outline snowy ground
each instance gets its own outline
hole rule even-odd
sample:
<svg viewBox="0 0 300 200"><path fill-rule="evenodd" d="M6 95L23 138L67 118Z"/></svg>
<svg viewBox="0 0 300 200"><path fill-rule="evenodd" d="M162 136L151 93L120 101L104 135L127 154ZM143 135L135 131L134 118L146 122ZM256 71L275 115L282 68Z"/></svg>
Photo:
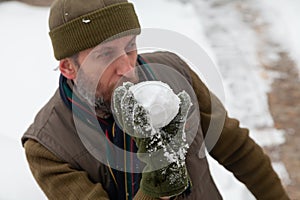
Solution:
<svg viewBox="0 0 300 200"><path fill-rule="evenodd" d="M56 87L58 73L52 70L57 64L52 58L49 40L47 36L47 20L48 10L43 8L39 8L27 6L20 3L10 2L12 3L0 3L0 22L1 26L0 33L0 51L0 55L2 62L2 71L0 81L0 88L2 98L0 107L1 113L0 117L2 128L0 132L1 138L0 144L1 148L0 154L2 159L1 163L0 172L1 179L0 184L1 188L0 193L0 199L45 199L45 197L36 184L32 177L26 162L24 152L21 145L20 138L28 126L32 121L35 114L51 95L54 91Z"/></svg>
<svg viewBox="0 0 300 200"><path fill-rule="evenodd" d="M262 0L261 3L261 9L263 10L264 16L268 22L272 25L272 38L278 42L282 47L286 49L297 64L299 71L300 69L300 38L299 40L300 28L299 17L300 1L296 0L272 0L274 1Z"/></svg>
<svg viewBox="0 0 300 200"><path fill-rule="evenodd" d="M0 90L2 91L1 110L0 118L2 122L0 146L1 146L0 156L5 159L1 162L0 199L46 199L34 181L29 171L20 141L21 136L33 119L34 115L53 93L57 86L58 72L52 70L58 65L54 59L48 34L47 21L48 9L28 6L20 3L10 2L8 3L0 3L0 55L2 62L2 71L0 81ZM254 34L246 25L238 12L230 4L223 6L214 6L221 2L231 2L227 1L194 1L190 0L191 4L182 4L174 0L164 0L138 1L134 1L142 26L147 27L166 28L186 35L205 48L218 65L223 78L226 97L225 104L231 115L240 119L243 125L250 128L254 139L262 145L274 145L284 142L284 133L273 129L273 121L269 113L266 97L270 82L261 78L261 70L258 66L254 53L256 51ZM265 0L260 5L257 0L248 0L249 4L256 4L266 13L265 17L274 27L274 40L281 41L288 38L284 47L289 50L294 58L299 58L300 46L298 36L300 32L296 8L300 4L297 0L291 1L275 0L271 3ZM212 171L218 186L225 199L253 199L245 187L233 178L233 176L213 161L210 160ZM284 33L277 31L282 19L287 29L294 29L292 31ZM280 163L276 163L278 169L285 173L284 167ZM268 135L268 137L259 137L259 135ZM276 15L276 19L269 17Z"/></svg>

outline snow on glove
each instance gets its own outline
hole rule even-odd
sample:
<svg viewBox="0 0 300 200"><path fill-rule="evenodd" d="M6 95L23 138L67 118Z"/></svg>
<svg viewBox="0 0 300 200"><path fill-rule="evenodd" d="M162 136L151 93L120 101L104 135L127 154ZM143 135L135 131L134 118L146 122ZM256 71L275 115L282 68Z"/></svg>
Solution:
<svg viewBox="0 0 300 200"><path fill-rule="evenodd" d="M135 100L133 93L128 89L134 84L127 82L115 90L114 95L114 106L117 119L123 128L129 135L133 136L138 148L138 156L140 160L146 164L143 173L140 185L140 187L145 194L153 197L174 196L184 192L189 185L189 179L185 162L185 157L188 147L188 146L184 129L188 112L192 103L188 94L184 90L177 95L180 100L179 112L171 122L164 127L158 129L153 128L149 114L149 112L140 104Z"/></svg>

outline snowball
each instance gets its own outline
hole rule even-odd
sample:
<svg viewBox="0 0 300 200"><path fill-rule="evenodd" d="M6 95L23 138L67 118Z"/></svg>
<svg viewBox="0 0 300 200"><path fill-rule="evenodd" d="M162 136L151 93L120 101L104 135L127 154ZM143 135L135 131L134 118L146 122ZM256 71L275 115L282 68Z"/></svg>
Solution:
<svg viewBox="0 0 300 200"><path fill-rule="evenodd" d="M136 100L149 112L151 121L154 128L160 128L165 126L170 123L172 119L176 116L179 110L180 99L179 98L168 85L160 81L145 81L132 86L128 89L133 93Z"/></svg>

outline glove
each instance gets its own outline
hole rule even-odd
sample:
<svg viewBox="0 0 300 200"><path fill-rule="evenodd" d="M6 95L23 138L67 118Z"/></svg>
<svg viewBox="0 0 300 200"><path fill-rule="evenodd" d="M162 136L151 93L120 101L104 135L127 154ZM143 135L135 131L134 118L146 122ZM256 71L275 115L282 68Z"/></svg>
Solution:
<svg viewBox="0 0 300 200"><path fill-rule="evenodd" d="M127 82L115 89L113 96L113 105L117 120L125 132L133 137L138 147L138 158L146 164L143 171L140 187L145 194L155 198L167 196L169 197L177 195L185 191L189 184L189 178L185 162L185 158L188 148L188 146L184 129L188 112L192 104L189 96L184 90L177 95L180 100L179 112L171 122L164 127L157 129L152 126L148 111L140 104L135 100L133 93L128 89L134 84Z"/></svg>

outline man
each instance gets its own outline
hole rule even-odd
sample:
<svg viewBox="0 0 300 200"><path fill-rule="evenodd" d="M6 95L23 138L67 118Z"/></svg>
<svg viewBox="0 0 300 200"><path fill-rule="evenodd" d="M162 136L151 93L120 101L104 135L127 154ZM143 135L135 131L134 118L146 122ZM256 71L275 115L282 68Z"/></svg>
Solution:
<svg viewBox="0 0 300 200"><path fill-rule="evenodd" d="M216 97L212 95L194 72L177 55L166 52L160 52L138 55L136 48L136 35L140 34L140 26L136 15L133 6L125 0L105 0L101 1L89 0L57 0L52 5L49 18L50 34L55 56L59 61L59 68L61 72L59 88L52 98L40 111L22 139L29 165L33 175L40 186L49 199L210 199L222 199L210 175L206 158L200 157L199 153L212 121L222 121L224 115L225 120L220 133L212 133L220 136L216 144L209 153L214 158L246 185L251 192L259 199L289 199L282 186L278 177L272 168L269 159L258 145L249 138L247 130L239 127L238 121L227 117L226 112ZM152 140L148 144L142 145L148 140L140 140L130 134L130 128L123 127L121 123L115 123L115 118L123 119L130 116L124 109L124 104L118 106L121 114L114 117L113 108L110 101L114 94L115 88L120 84L120 80L136 83L142 79L149 80L154 77L175 85L181 85L177 79L168 74L160 73L160 69L150 64L157 63L168 67L184 77L192 87L198 106L199 104L197 121L201 124L196 126L195 137L190 141L188 150L184 158L184 163L176 170L169 171L166 176L159 175L161 168L148 172L137 173L142 165L133 165L140 159L152 167L158 163L139 154L143 150L154 153L161 145L156 145L153 149ZM166 140L168 136L173 134L171 130L179 130L169 126L161 130ZM128 94L123 96L122 101L131 95L125 85L121 92ZM180 120L174 122L184 128L186 118ZM124 156L114 150L113 145L126 152ZM184 98L178 94L181 99L179 114L183 110ZM160 177L176 177L175 182ZM180 178L186 180L183 185L177 184ZM171 191L177 185L181 186L175 192ZM143 132L147 129L134 129ZM161 169L170 169L168 165ZM193 93L188 94L193 100ZM128 165L132 170L125 169ZM134 154L139 151L137 158ZM178 176L179 171L183 173Z"/></svg>

